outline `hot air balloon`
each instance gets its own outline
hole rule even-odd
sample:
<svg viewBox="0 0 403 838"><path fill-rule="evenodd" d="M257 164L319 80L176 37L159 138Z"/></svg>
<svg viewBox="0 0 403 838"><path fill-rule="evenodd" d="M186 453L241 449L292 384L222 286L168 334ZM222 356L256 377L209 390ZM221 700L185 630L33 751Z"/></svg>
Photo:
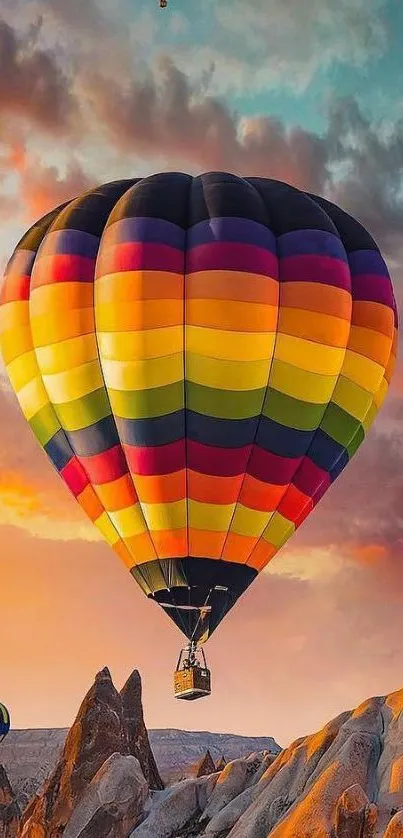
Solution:
<svg viewBox="0 0 403 838"><path fill-rule="evenodd" d="M8 733L10 729L10 717L9 713L7 709L4 705L0 703L0 743Z"/></svg>
<svg viewBox="0 0 403 838"><path fill-rule="evenodd" d="M41 218L21 239L7 267L1 302L1 347L10 380L24 414L44 450L79 503L127 567L146 595L161 607L187 637L186 657L181 656L175 676L176 697L191 699L210 694L210 674L200 649L241 595L306 518L358 449L386 395L396 355L397 313L389 272L374 240L357 221L326 200L274 180L211 172L197 177L170 172L139 179L111 182L82 195Z"/></svg>

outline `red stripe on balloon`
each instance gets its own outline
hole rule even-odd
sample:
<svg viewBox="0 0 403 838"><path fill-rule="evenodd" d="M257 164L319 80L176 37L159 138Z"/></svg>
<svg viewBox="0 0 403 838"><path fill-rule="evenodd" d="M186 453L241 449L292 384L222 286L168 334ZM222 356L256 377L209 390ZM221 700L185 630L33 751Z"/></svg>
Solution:
<svg viewBox="0 0 403 838"><path fill-rule="evenodd" d="M69 488L75 496L79 495L89 483L88 478L81 464L76 457L73 457L61 471L60 473Z"/></svg>
<svg viewBox="0 0 403 838"><path fill-rule="evenodd" d="M105 483L116 480L124 475L127 471L127 466L124 454L120 445L117 445L101 453L87 457L81 457L80 460L92 483L99 485Z"/></svg>
<svg viewBox="0 0 403 838"><path fill-rule="evenodd" d="M140 446L124 445L123 447L131 473L142 475L151 475L170 474L185 468L185 440L181 440L165 445L144 447Z"/></svg>
<svg viewBox="0 0 403 838"><path fill-rule="evenodd" d="M39 256L35 264L32 276L32 288L60 282L93 282L95 266L95 259L72 254L57 254L50 256Z"/></svg>

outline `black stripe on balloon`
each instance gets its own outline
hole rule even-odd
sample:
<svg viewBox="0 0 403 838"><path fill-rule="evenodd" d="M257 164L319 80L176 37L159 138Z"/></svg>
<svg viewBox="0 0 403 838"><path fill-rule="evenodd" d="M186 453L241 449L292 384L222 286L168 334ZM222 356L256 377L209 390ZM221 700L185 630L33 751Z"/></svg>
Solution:
<svg viewBox="0 0 403 838"><path fill-rule="evenodd" d="M72 458L74 452L72 450L64 430L60 429L49 441L44 447L44 449L58 471L61 471Z"/></svg>
<svg viewBox="0 0 403 838"><path fill-rule="evenodd" d="M333 466L329 473L332 483L339 475L348 463L350 459L348 453L345 449L343 453L338 460Z"/></svg>
<svg viewBox="0 0 403 838"><path fill-rule="evenodd" d="M330 472L336 463L343 454L347 453L345 448L330 437L321 429L318 429L315 434L309 450L309 458L314 462L316 466L325 471Z"/></svg>
<svg viewBox="0 0 403 838"><path fill-rule="evenodd" d="M94 424L84 429L66 432L66 435L76 455L80 457L88 457L102 453L119 444L119 442L113 417L107 416Z"/></svg>
<svg viewBox="0 0 403 838"><path fill-rule="evenodd" d="M252 443L254 438L259 417L240 419L223 419L207 416L188 410L187 413L187 438L192 441L208 445L224 448L241 448Z"/></svg>
<svg viewBox="0 0 403 838"><path fill-rule="evenodd" d="M159 417L133 420L116 417L116 424L121 443L129 445L150 446L169 444L184 438L185 432L184 409Z"/></svg>
<svg viewBox="0 0 403 838"><path fill-rule="evenodd" d="M284 457L299 457L305 454L315 435L316 430L306 431L287 427L274 421L268 417L262 416L256 438L256 445L269 452Z"/></svg>

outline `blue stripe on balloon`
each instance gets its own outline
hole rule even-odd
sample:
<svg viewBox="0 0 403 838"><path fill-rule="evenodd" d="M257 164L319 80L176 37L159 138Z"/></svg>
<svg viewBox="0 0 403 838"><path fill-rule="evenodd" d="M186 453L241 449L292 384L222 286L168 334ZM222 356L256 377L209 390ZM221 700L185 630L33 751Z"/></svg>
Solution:
<svg viewBox="0 0 403 838"><path fill-rule="evenodd" d="M287 427L274 421L266 416L262 416L259 425L258 431L256 437L256 444L265 450L276 455L286 457L299 457L305 455L317 430L307 431Z"/></svg>
<svg viewBox="0 0 403 838"><path fill-rule="evenodd" d="M334 468L338 460L345 452L345 448L330 437L323 430L319 428L315 434L308 453L311 460L320 468L329 472Z"/></svg>
<svg viewBox="0 0 403 838"><path fill-rule="evenodd" d="M192 441L222 448L241 448L252 443L256 432L256 428L259 420L258 417L237 420L222 419L203 415L189 410L186 415L187 438Z"/></svg>
<svg viewBox="0 0 403 838"><path fill-rule="evenodd" d="M311 255L326 256L339 259L347 263L347 256L342 241L336 235L326 231L305 229L288 232L279 236L277 240L278 258L285 258L290 256L305 255Z"/></svg>
<svg viewBox="0 0 403 838"><path fill-rule="evenodd" d="M90 457L102 453L119 444L119 441L114 420L112 416L107 416L87 428L66 432L66 435L75 453L79 457Z"/></svg>
<svg viewBox="0 0 403 838"><path fill-rule="evenodd" d="M163 416L151 418L130 420L116 417L116 424L121 443L128 445L135 445L144 447L153 446L164 445L175 442L185 437L185 413L183 409Z"/></svg>
<svg viewBox="0 0 403 838"><path fill-rule="evenodd" d="M74 453L63 429L60 429L49 441L44 447L44 449L58 471L61 471L73 457Z"/></svg>
<svg viewBox="0 0 403 838"><path fill-rule="evenodd" d="M73 229L49 231L44 239L40 255L72 254L89 258L95 259L97 255L100 241L99 237L84 231Z"/></svg>
<svg viewBox="0 0 403 838"><path fill-rule="evenodd" d="M231 217L215 217L210 219L200 222L189 228L187 235L187 248L190 249L197 246L219 241L242 243L259 246L276 254L276 240L274 235L267 227L251 219Z"/></svg>
<svg viewBox="0 0 403 838"><path fill-rule="evenodd" d="M102 247L119 244L127 242L145 242L163 244L173 247L180 250L184 250L186 234L182 228L175 224L162 219L148 217L123 218L109 225L103 234Z"/></svg>

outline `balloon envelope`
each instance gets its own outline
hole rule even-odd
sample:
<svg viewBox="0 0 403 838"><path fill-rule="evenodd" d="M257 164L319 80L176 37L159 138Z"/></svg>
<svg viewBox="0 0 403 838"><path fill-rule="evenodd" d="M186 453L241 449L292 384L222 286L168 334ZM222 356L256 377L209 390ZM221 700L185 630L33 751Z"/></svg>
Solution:
<svg viewBox="0 0 403 838"><path fill-rule="evenodd" d="M7 709L4 705L0 703L0 741L8 734L10 727L10 717L9 713Z"/></svg>
<svg viewBox="0 0 403 838"><path fill-rule="evenodd" d="M188 638L205 641L238 598L304 520L358 449L386 394L396 353L397 311L387 267L373 239L359 223L331 203L276 181L213 172L196 178L180 173L165 173L137 180L114 182L90 191L44 217L23 237L9 263L2 293L2 349L11 383L32 430L70 490L148 596L158 602Z"/></svg>

